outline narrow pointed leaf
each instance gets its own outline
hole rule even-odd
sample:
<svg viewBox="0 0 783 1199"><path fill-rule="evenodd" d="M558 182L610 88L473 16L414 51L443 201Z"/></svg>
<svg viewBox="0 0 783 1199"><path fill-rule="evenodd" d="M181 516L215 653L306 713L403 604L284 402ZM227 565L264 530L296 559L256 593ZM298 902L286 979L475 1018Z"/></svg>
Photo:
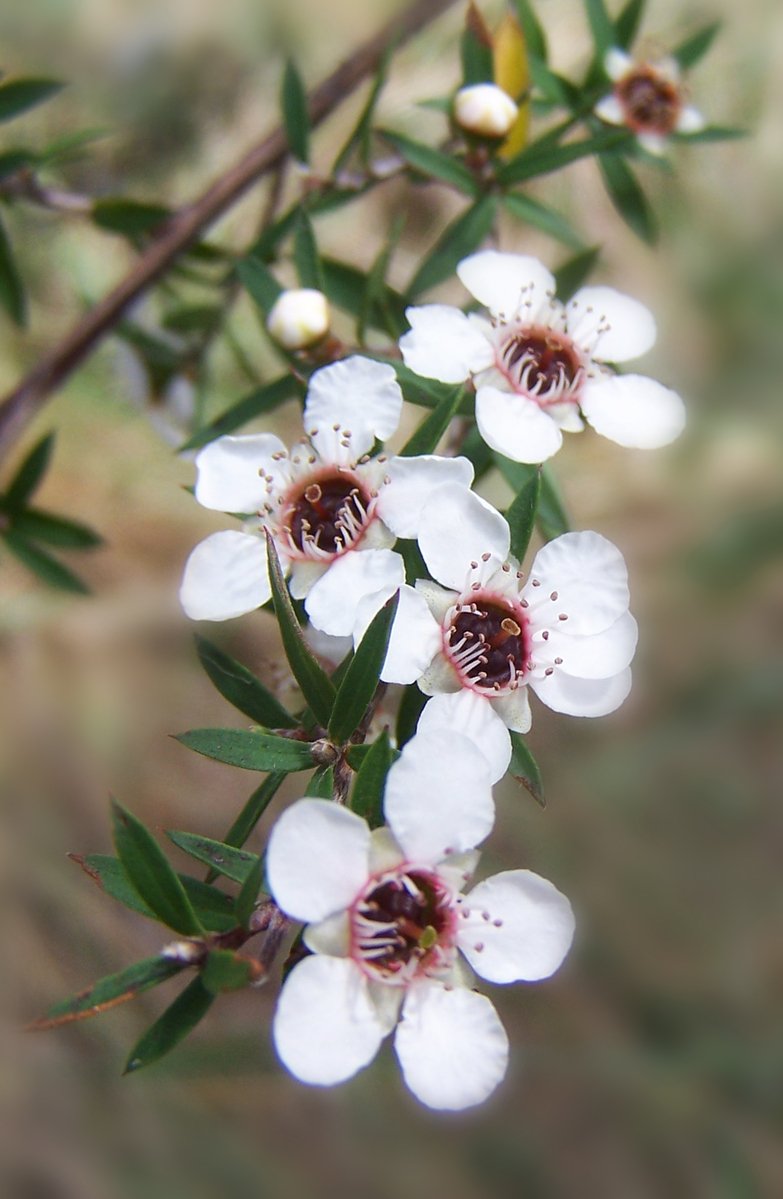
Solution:
<svg viewBox="0 0 783 1199"><path fill-rule="evenodd" d="M424 260L411 281L408 291L413 298L435 286L451 276L460 260L478 248L493 226L497 210L497 199L493 196L484 196L454 220L446 229L431 252Z"/></svg>
<svg viewBox="0 0 783 1199"><path fill-rule="evenodd" d="M224 992L241 989L249 985L258 975L260 967L257 962L232 951L218 949L210 953L205 964L200 973L200 979L206 989L215 996Z"/></svg>
<svg viewBox="0 0 783 1199"><path fill-rule="evenodd" d="M237 272L242 284L266 317L283 289L266 265L256 256L249 256L237 263Z"/></svg>
<svg viewBox="0 0 783 1199"><path fill-rule="evenodd" d="M535 474L540 473L540 491L536 519L538 527L546 542L570 530L570 524L557 488L549 471L546 467L542 469L534 465L516 463L496 453L494 459L501 473L511 488L518 493L528 484Z"/></svg>
<svg viewBox="0 0 783 1199"><path fill-rule="evenodd" d="M155 234L172 215L170 209L161 205L140 202L120 197L110 197L96 201L93 206L92 217L95 224L106 231L123 235L135 242L148 238Z"/></svg>
<svg viewBox="0 0 783 1199"><path fill-rule="evenodd" d="M76 594L84 595L89 594L89 587L67 567L38 546L28 541L12 529L2 535L2 539L15 556L31 571L44 582L53 587Z"/></svg>
<svg viewBox="0 0 783 1199"><path fill-rule="evenodd" d="M251 868L242 884L240 892L235 901L234 910L237 923L243 927L247 927L257 901L262 885L264 874L264 866L263 859L259 858L257 862Z"/></svg>
<svg viewBox="0 0 783 1199"><path fill-rule="evenodd" d="M432 455L460 407L465 392L461 385L452 390L451 395L447 392L431 412L413 433L399 452L400 456Z"/></svg>
<svg viewBox="0 0 783 1199"><path fill-rule="evenodd" d="M380 319L384 328L392 337L396 337L397 324L394 312L387 305L387 290L386 277L391 259L396 248L405 225L405 216L401 213L395 220L381 249L367 274L357 325L357 338L360 345L364 345L368 328L374 320Z"/></svg>
<svg viewBox="0 0 783 1199"><path fill-rule="evenodd" d="M584 248L584 243L565 218L558 212L525 195L518 193L507 193L503 199L503 207L517 219L538 229L569 247L578 250Z"/></svg>
<svg viewBox="0 0 783 1199"><path fill-rule="evenodd" d="M219 728L189 730L175 738L187 748L213 760L248 770L293 772L313 767L312 749L310 743L275 735L264 730Z"/></svg>
<svg viewBox="0 0 783 1199"><path fill-rule="evenodd" d="M465 27L461 37L460 48L463 78L463 85L470 85L493 81L492 37L480 12L471 0L467 10Z"/></svg>
<svg viewBox="0 0 783 1199"><path fill-rule="evenodd" d="M683 42L673 52L673 56L682 68L688 68L696 64L707 52L721 27L721 22L717 21L705 27Z"/></svg>
<svg viewBox="0 0 783 1199"><path fill-rule="evenodd" d="M590 247L569 260L554 272L556 283L556 293L559 299L564 302L569 299L583 284L591 272L600 255L600 247Z"/></svg>
<svg viewBox="0 0 783 1199"><path fill-rule="evenodd" d="M298 218L294 241L294 260L300 285L304 288L311 288L324 292L325 284L316 239L311 220L305 211L301 210Z"/></svg>
<svg viewBox="0 0 783 1199"><path fill-rule="evenodd" d="M613 46L615 39L615 30L606 10L603 0L585 0L586 10L595 46L597 57L602 60L606 52Z"/></svg>
<svg viewBox="0 0 783 1199"><path fill-rule="evenodd" d="M511 731L512 753L509 771L516 780L521 783L541 807L545 806L543 787L540 771L536 762L520 734Z"/></svg>
<svg viewBox="0 0 783 1199"><path fill-rule="evenodd" d="M52 97L64 87L63 83L49 79L28 78L6 82L0 85L0 122L11 120Z"/></svg>
<svg viewBox="0 0 783 1199"><path fill-rule="evenodd" d="M109 855L94 854L84 856L69 853L70 859L78 864L100 889L128 908L156 921L158 917L141 898L131 883L119 859ZM178 876L203 927L211 931L224 931L236 924L233 913L233 902L230 896L191 876L179 873Z"/></svg>
<svg viewBox="0 0 783 1199"><path fill-rule="evenodd" d="M268 728L295 728L299 726L296 720L250 670L203 637L196 636L197 653L203 668L222 696L236 708L255 722Z"/></svg>
<svg viewBox="0 0 783 1199"><path fill-rule="evenodd" d="M428 698L416 685L410 685L404 690L398 713L395 734L397 746L401 749L415 733L419 718Z"/></svg>
<svg viewBox="0 0 783 1199"><path fill-rule="evenodd" d="M187 936L197 936L204 932L181 882L149 830L134 816L113 799L111 805L115 847L119 858L131 883L142 899L163 923Z"/></svg>
<svg viewBox="0 0 783 1199"><path fill-rule="evenodd" d="M0 303L17 326L24 327L27 322L27 305L25 289L19 273L10 240L2 223L0 223Z"/></svg>
<svg viewBox="0 0 783 1199"><path fill-rule="evenodd" d="M46 1015L29 1026L29 1031L43 1031L82 1019L90 1018L118 1005L133 999L142 992L162 982L183 970L182 963L159 955L138 962L120 972L103 978L89 988L51 1007Z"/></svg>
<svg viewBox="0 0 783 1199"><path fill-rule="evenodd" d="M384 730L380 737L370 746L357 774L350 800L350 809L365 819L371 828L378 828L384 823L383 800L387 775L393 761L392 749L387 730Z"/></svg>
<svg viewBox="0 0 783 1199"><path fill-rule="evenodd" d="M306 93L301 77L294 63L290 60L285 66L281 94L281 105L287 138L291 152L298 161L305 164L309 162L309 144L310 126Z"/></svg>
<svg viewBox="0 0 783 1199"><path fill-rule="evenodd" d="M702 142L706 143L741 139L749 136L749 130L737 127L715 126L708 127L691 133L676 133L672 136L676 141L689 143L694 142Z"/></svg>
<svg viewBox="0 0 783 1199"><path fill-rule="evenodd" d="M332 799L334 795L334 770L332 766L318 768L305 787L305 795L311 798Z"/></svg>
<svg viewBox="0 0 783 1199"><path fill-rule="evenodd" d="M372 748L372 745L364 744L349 745L346 750L346 758L349 764L354 771L358 772L367 758ZM390 750L392 758L392 765L400 756L400 750L393 748Z"/></svg>
<svg viewBox="0 0 783 1199"><path fill-rule="evenodd" d="M524 33L526 42L530 52L545 63L547 59L547 48L545 35L542 27L535 14L532 4L527 0L512 0L512 6L516 12Z"/></svg>
<svg viewBox="0 0 783 1199"><path fill-rule="evenodd" d="M398 593L387 601L371 622L358 646L337 692L332 716L328 727L330 738L339 744L346 742L359 726L378 686L379 678L386 656L393 622L397 609L399 597Z"/></svg>
<svg viewBox="0 0 783 1199"><path fill-rule="evenodd" d="M541 471L537 470L522 487L513 502L507 510L505 516L510 528L511 538L511 552L520 562L524 559L535 525L541 490Z"/></svg>
<svg viewBox="0 0 783 1199"><path fill-rule="evenodd" d="M476 181L467 167L450 155L409 138L403 135L384 130L379 131L386 142L413 168L426 176L440 181L470 196L475 196L477 191Z"/></svg>
<svg viewBox="0 0 783 1199"><path fill-rule="evenodd" d="M602 155L598 155L598 163L610 198L616 210L636 235L649 245L656 245L659 233L658 225L647 198L626 161L618 155Z"/></svg>
<svg viewBox="0 0 783 1199"><path fill-rule="evenodd" d="M286 656L306 702L319 723L326 728L329 723L336 693L333 685L319 664L305 641L285 584L276 548L272 537L267 532L269 574L275 611Z"/></svg>
<svg viewBox="0 0 783 1199"><path fill-rule="evenodd" d="M355 149L358 150L359 160L363 166L367 166L370 154L372 123L376 107L387 78L389 66L395 47L394 40L387 45L369 92L367 99L355 126L336 158L330 174L331 178L337 177Z"/></svg>
<svg viewBox="0 0 783 1199"><path fill-rule="evenodd" d="M646 0L628 0L615 21L615 45L622 49L627 49L635 39L644 10Z"/></svg>
<svg viewBox="0 0 783 1199"><path fill-rule="evenodd" d="M533 144L512 160L498 173L498 179L501 185L514 184L561 169L582 158L611 150L630 143L632 136L626 129L610 129L601 131L591 136L563 144L538 148Z"/></svg>
<svg viewBox="0 0 783 1199"><path fill-rule="evenodd" d="M176 846L195 859L213 868L215 872L243 885L260 860L258 855L203 836L179 830L167 830L166 835Z"/></svg>
<svg viewBox="0 0 783 1199"><path fill-rule="evenodd" d="M292 375L288 374L258 388L232 405L223 413L209 424L198 431L180 447L180 452L197 449L226 434L234 432L238 428L252 420L275 410L288 399L303 396L304 388L300 381Z"/></svg>
<svg viewBox="0 0 783 1199"><path fill-rule="evenodd" d="M171 1050L192 1031L206 1014L214 1000L214 996L204 985L200 977L196 977L139 1040L130 1054L124 1069L125 1074L131 1073L158 1060Z"/></svg>
<svg viewBox="0 0 783 1199"><path fill-rule="evenodd" d="M256 826L287 776L282 772L271 773L264 781L251 795L234 821L223 839L224 843L232 847L242 847Z"/></svg>
<svg viewBox="0 0 783 1199"><path fill-rule="evenodd" d="M27 454L3 497L3 507L8 510L24 507L41 482L49 466L55 442L55 433L51 432L39 440Z"/></svg>
<svg viewBox="0 0 783 1199"><path fill-rule="evenodd" d="M384 331L395 340L405 331L407 324L405 317L406 299L386 283L378 288L372 302L368 306L367 295L369 283L367 274L348 264L325 258L322 263L324 273L326 294L334 305L349 313L362 323L363 331L371 327Z"/></svg>
<svg viewBox="0 0 783 1199"><path fill-rule="evenodd" d="M102 544L102 538L93 530L84 524L42 510L26 509L15 516L13 523L14 529L24 538L63 548L87 549L96 547Z"/></svg>

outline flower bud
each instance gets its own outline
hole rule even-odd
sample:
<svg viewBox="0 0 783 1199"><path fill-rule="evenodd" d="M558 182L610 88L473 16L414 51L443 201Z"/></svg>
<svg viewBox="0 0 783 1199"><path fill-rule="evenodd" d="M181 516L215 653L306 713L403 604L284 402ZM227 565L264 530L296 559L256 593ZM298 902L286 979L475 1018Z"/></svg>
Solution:
<svg viewBox="0 0 783 1199"><path fill-rule="evenodd" d="M457 122L463 130L478 136L495 139L504 138L510 131L518 116L518 108L512 98L498 86L490 83L483 83L462 88L455 96L454 105L454 115Z"/></svg>
<svg viewBox="0 0 783 1199"><path fill-rule="evenodd" d="M274 304L268 316L266 327L272 337L285 348L289 350L303 349L321 340L329 330L330 314L327 299L320 291L313 289L290 289L282 292Z"/></svg>

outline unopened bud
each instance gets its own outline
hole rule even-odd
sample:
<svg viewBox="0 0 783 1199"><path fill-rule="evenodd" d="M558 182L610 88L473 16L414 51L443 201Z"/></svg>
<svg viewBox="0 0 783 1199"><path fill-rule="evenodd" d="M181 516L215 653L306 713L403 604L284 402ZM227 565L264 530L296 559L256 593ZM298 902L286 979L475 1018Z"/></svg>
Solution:
<svg viewBox="0 0 783 1199"><path fill-rule="evenodd" d="M292 350L303 349L321 340L330 328L330 315L327 299L320 291L313 289L290 289L282 292L272 307L267 320L267 328L271 336L286 349Z"/></svg>
<svg viewBox="0 0 783 1199"><path fill-rule="evenodd" d="M456 121L463 130L478 136L495 139L504 138L510 131L518 116L518 107L512 98L498 86L488 83L464 87L456 94L454 102L454 116Z"/></svg>

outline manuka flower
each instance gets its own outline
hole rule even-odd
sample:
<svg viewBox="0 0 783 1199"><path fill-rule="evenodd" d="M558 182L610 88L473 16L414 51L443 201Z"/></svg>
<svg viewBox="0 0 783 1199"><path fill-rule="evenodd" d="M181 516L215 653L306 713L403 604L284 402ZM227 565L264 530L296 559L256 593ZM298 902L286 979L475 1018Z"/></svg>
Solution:
<svg viewBox="0 0 783 1199"><path fill-rule="evenodd" d="M377 610L404 581L403 559L390 549L397 537L415 537L423 505L432 489L448 480L469 488L474 473L466 458L368 456L376 438L388 438L397 427L403 399L392 368L358 356L317 370L311 380L303 415L307 438L290 453L278 437L267 433L217 439L197 455L196 499L207 508L244 515L243 529L215 532L194 548L186 565L179 597L186 612L193 619L223 620L254 610L271 598L264 529L272 535L294 598L302 598L313 625L334 636L351 635L358 601L370 597Z"/></svg>
<svg viewBox="0 0 783 1199"><path fill-rule="evenodd" d="M384 810L388 827L372 832L361 817L329 801L303 798L285 812L272 830L267 855L267 875L275 901L289 916L307 923L303 942L313 953L295 966L282 988L273 1027L274 1044L284 1065L301 1081L326 1087L348 1079L374 1059L382 1041L395 1027L394 1047L407 1085L421 1102L432 1108L458 1110L483 1102L506 1074L508 1037L490 1000L471 989L473 971L490 982L534 981L550 976L563 961L573 937L573 915L567 899L549 882L526 870L503 871L462 894L478 863L475 847L492 829L493 809L486 763L474 744L459 735L442 730L410 740L387 776Z"/></svg>
<svg viewBox="0 0 783 1199"><path fill-rule="evenodd" d="M401 338L400 347L405 364L417 374L453 384L472 377L476 387L476 419L481 436L495 450L516 461L538 463L550 458L562 445L562 431L580 431L585 419L594 429L623 446L657 449L676 438L684 426L684 406L678 394L651 379L638 375L617 375L607 365L642 356L655 342L656 331L653 316L642 304L606 286L581 288L565 305L555 298L555 278L537 259L527 256L484 250L460 262L456 273L472 295L489 309L490 320L438 303L407 309L411 330Z"/></svg>
<svg viewBox="0 0 783 1199"><path fill-rule="evenodd" d="M501 514L472 492L446 485L433 494L417 538L423 558L435 581L418 580L415 588L403 587L382 677L385 681L408 684L416 680L422 691L433 697L423 711L421 729L444 724L472 738L485 751L494 781L506 771L511 751L507 728L526 733L531 723L528 687L553 711L593 718L613 712L626 698L631 682L630 664L637 641L637 624L628 610L627 570L622 556L614 545L595 532L568 533L551 541L536 554L526 580L509 554L510 528ZM356 637L360 637L366 620L360 610Z"/></svg>
<svg viewBox="0 0 783 1199"><path fill-rule="evenodd" d="M701 113L688 103L681 83L679 66L674 58L665 58L656 63L636 62L625 52L617 48L611 48L603 61L606 72L615 85L613 91L600 100L594 110L597 116L607 123L626 126L635 134L640 145L650 153L660 155L664 153L668 139L674 133L695 133L705 128L705 121Z"/></svg>

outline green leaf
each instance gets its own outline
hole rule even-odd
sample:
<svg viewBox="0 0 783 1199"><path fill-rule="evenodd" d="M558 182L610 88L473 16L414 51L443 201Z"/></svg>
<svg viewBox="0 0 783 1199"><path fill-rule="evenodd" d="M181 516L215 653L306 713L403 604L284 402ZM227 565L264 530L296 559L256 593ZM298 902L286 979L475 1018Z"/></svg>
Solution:
<svg viewBox="0 0 783 1199"><path fill-rule="evenodd" d="M322 669L305 641L285 584L276 548L272 537L267 532L269 574L273 600L285 654L306 702L319 723L325 727L329 724L336 694L334 686Z"/></svg>
<svg viewBox="0 0 783 1199"><path fill-rule="evenodd" d="M367 709L378 687L379 677L385 661L392 627L398 604L399 593L395 593L374 616L357 648L338 690L329 726L329 736L337 744L344 744L360 725Z"/></svg>
<svg viewBox="0 0 783 1199"><path fill-rule="evenodd" d="M346 750L346 758L349 764L354 771L358 772L361 768L374 746L366 744L356 744L354 745L349 745ZM392 758L392 764L399 758L400 754L399 750L393 748L390 750Z"/></svg>
<svg viewBox="0 0 783 1199"><path fill-rule="evenodd" d="M646 197L632 171L624 159L618 155L598 155L598 162L609 197L618 213L638 237L649 245L656 245L659 235L658 224Z"/></svg>
<svg viewBox="0 0 783 1199"><path fill-rule="evenodd" d="M133 1048L125 1065L124 1074L133 1072L158 1060L172 1049L191 1032L206 1014L214 1000L214 996L204 985L200 977L196 977L146 1032Z"/></svg>
<svg viewBox="0 0 783 1199"><path fill-rule="evenodd" d="M528 0L512 0L512 5L515 10L522 28L529 53L546 63L547 57L547 48L545 35L543 29L536 16L532 6Z"/></svg>
<svg viewBox="0 0 783 1199"><path fill-rule="evenodd" d="M406 330L407 324L405 317L406 299L385 282L371 304L367 306L368 273L347 264L324 258L322 264L325 280L326 293L332 303L350 314L363 323L363 328L372 327L385 332L395 340Z"/></svg>
<svg viewBox="0 0 783 1199"><path fill-rule="evenodd" d="M197 635L195 639L199 659L205 671L219 692L231 704L255 722L269 728L298 728L297 721L246 667L203 637Z"/></svg>
<svg viewBox="0 0 783 1199"><path fill-rule="evenodd" d="M584 0L588 18L595 46L597 58L601 61L608 50L615 44L615 31L602 0Z"/></svg>
<svg viewBox="0 0 783 1199"><path fill-rule="evenodd" d="M55 443L55 433L51 432L40 439L27 454L3 497L3 506L7 509L22 508L40 484L48 468Z"/></svg>
<svg viewBox="0 0 783 1199"><path fill-rule="evenodd" d="M281 105L288 144L293 155L300 162L305 164L309 163L309 141L310 127L307 98L301 77L294 63L288 60L284 71L281 94Z"/></svg>
<svg viewBox="0 0 783 1199"><path fill-rule="evenodd" d="M264 730L221 728L201 728L178 735L175 739L188 748L210 759L247 770L293 772L313 767L312 748L309 743L275 735Z"/></svg>
<svg viewBox="0 0 783 1199"><path fill-rule="evenodd" d="M232 405L227 410L208 425L198 431L181 447L179 453L200 448L221 436L230 433L250 421L260 416L269 414L290 398L303 396L304 388L300 380L290 373L255 390Z"/></svg>
<svg viewBox="0 0 783 1199"><path fill-rule="evenodd" d="M311 798L332 799L334 795L334 770L332 766L318 768L307 784L305 790L305 795Z"/></svg>
<svg viewBox="0 0 783 1199"><path fill-rule="evenodd" d="M395 219L384 243L367 274L357 326L357 336L360 346L365 344L367 328L374 322L380 320L383 328L393 337L398 337L398 315L387 304L388 288L386 282L386 278L391 258L396 248L405 224L405 214L399 214Z"/></svg>
<svg viewBox="0 0 783 1199"><path fill-rule="evenodd" d="M706 26L679 45L673 52L673 56L682 68L686 69L696 64L707 52L721 27L721 22L717 21Z"/></svg>
<svg viewBox="0 0 783 1199"><path fill-rule="evenodd" d="M171 216L171 210L162 205L140 202L120 197L111 197L95 201L92 210L93 222L106 231L123 235L135 242L154 235Z"/></svg>
<svg viewBox="0 0 783 1199"><path fill-rule="evenodd" d="M398 711L395 735L397 746L401 749L415 733L420 715L429 697L422 692L416 684L405 687Z"/></svg>
<svg viewBox="0 0 783 1199"><path fill-rule="evenodd" d="M23 283L17 267L10 241L3 225L0 222L0 303L17 326L24 327L27 322L27 307L26 296Z"/></svg>
<svg viewBox="0 0 783 1199"><path fill-rule="evenodd" d="M102 544L102 539L95 531L83 524L42 510L27 509L15 515L12 526L23 538L40 541L57 547L87 549L96 547Z"/></svg>
<svg viewBox="0 0 783 1199"><path fill-rule="evenodd" d="M11 175L16 174L19 170L34 165L36 157L32 152L20 148L8 150L0 154L0 179L4 179Z"/></svg>
<svg viewBox="0 0 783 1199"><path fill-rule="evenodd" d="M465 165L450 155L418 142L400 134L382 130L381 135L412 168L428 177L436 179L474 198L477 192L476 180Z"/></svg>
<svg viewBox="0 0 783 1199"><path fill-rule="evenodd" d="M89 594L89 589L85 583L68 568L39 547L25 540L11 529L5 532L2 537L8 549L30 570L45 583L58 589L81 595Z"/></svg>
<svg viewBox="0 0 783 1199"><path fill-rule="evenodd" d="M91 879L107 894L130 909L150 919L157 920L157 916L141 898L131 883L120 861L115 856L95 854L83 856L69 853L70 859L78 864ZM230 896L189 875L177 874L203 926L210 931L223 931L236 925L233 913L233 902Z"/></svg>
<svg viewBox="0 0 783 1199"><path fill-rule="evenodd" d="M200 979L206 989L214 996L224 992L241 989L249 985L257 975L258 965L248 958L229 950L218 949L210 952L206 962L200 973Z"/></svg>
<svg viewBox="0 0 783 1199"><path fill-rule="evenodd" d="M540 493L536 520L543 537L548 541L570 530L570 525L556 486L548 468L514 462L496 453L494 457L496 463L506 481L515 493L519 493L529 482L535 474L540 473Z"/></svg>
<svg viewBox="0 0 783 1199"><path fill-rule="evenodd" d="M476 483L492 466L494 460L492 450L482 438L474 424L469 430L460 448L460 455L466 457L473 464Z"/></svg>
<svg viewBox="0 0 783 1199"><path fill-rule="evenodd" d="M266 318L283 289L275 277L259 257L249 256L237 263L237 273L242 284Z"/></svg>
<svg viewBox="0 0 783 1199"><path fill-rule="evenodd" d="M467 9L465 27L461 37L460 48L464 86L493 81L493 53L491 36L479 11L474 4L470 3Z"/></svg>
<svg viewBox="0 0 783 1199"><path fill-rule="evenodd" d="M556 294L561 301L566 302L579 289L588 277L600 255L600 246L588 248L570 259L554 272L556 283Z"/></svg>
<svg viewBox="0 0 783 1199"><path fill-rule="evenodd" d="M445 392L443 397L409 438L399 452L399 456L412 456L433 454L437 446L460 407L465 392L462 386L451 389L451 394Z"/></svg>
<svg viewBox="0 0 783 1199"><path fill-rule="evenodd" d="M719 126L710 126L692 133L676 133L672 135L676 141L689 143L694 142L715 142L745 138L749 136L749 130L735 127Z"/></svg>
<svg viewBox="0 0 783 1199"><path fill-rule="evenodd" d="M646 0L628 0L614 22L615 37L614 44L621 49L627 49L635 39L644 10Z"/></svg>
<svg viewBox="0 0 783 1199"><path fill-rule="evenodd" d="M242 884L240 892L236 899L234 909L237 922L243 927L248 927L262 884L264 873L264 866L263 859L259 858L256 864L251 868Z"/></svg>
<svg viewBox="0 0 783 1199"><path fill-rule="evenodd" d="M517 219L540 230L569 247L578 250L583 248L584 243L565 218L558 212L525 195L517 193L507 193L503 198L503 204L507 211Z"/></svg>
<svg viewBox="0 0 783 1199"><path fill-rule="evenodd" d="M408 288L409 293L413 298L435 286L452 275L458 262L477 248L492 228L497 210L497 199L493 196L484 196L454 220L445 230L430 253L425 258L416 272Z"/></svg>
<svg viewBox="0 0 783 1199"><path fill-rule="evenodd" d="M528 61L531 79L534 87L548 106L563 106L569 108L573 108L577 102L575 92L569 81L550 69L543 60L534 55L530 55Z"/></svg>
<svg viewBox="0 0 783 1199"><path fill-rule="evenodd" d="M63 83L51 79L30 78L11 81L0 85L0 122L9 121L51 98L65 87Z"/></svg>
<svg viewBox="0 0 783 1199"><path fill-rule="evenodd" d="M258 855L209 838L178 830L167 830L166 835L176 846L195 859L209 866L217 873L243 885L252 874L260 860Z"/></svg>
<svg viewBox="0 0 783 1199"><path fill-rule="evenodd" d="M225 309L223 305L219 306L203 304L189 304L179 306L168 312L161 323L169 331L186 335L191 334L202 335L206 332L219 326L222 321Z"/></svg>
<svg viewBox="0 0 783 1199"><path fill-rule="evenodd" d="M234 821L223 839L225 844L232 847L241 847L246 841L254 829L287 776L282 772L271 773L264 781L251 795Z"/></svg>
<svg viewBox="0 0 783 1199"><path fill-rule="evenodd" d="M624 129L607 129L585 138L559 145L537 148L535 143L524 150L497 173L500 185L514 184L561 169L580 159L608 151L630 143L633 134Z"/></svg>
<svg viewBox="0 0 783 1199"><path fill-rule="evenodd" d="M159 955L138 962L118 973L105 977L86 990L54 1005L45 1016L29 1026L31 1031L42 1031L81 1019L89 1018L129 1000L180 972L183 968L182 963Z"/></svg>
<svg viewBox="0 0 783 1199"><path fill-rule="evenodd" d="M526 554L535 524L541 490L541 472L539 468L521 488L505 514L511 532L511 553L521 562Z"/></svg>
<svg viewBox="0 0 783 1199"><path fill-rule="evenodd" d="M187 936L200 936L203 931L181 882L148 829L134 816L113 799L111 805L115 847L119 858L130 882L142 899L163 923Z"/></svg>
<svg viewBox="0 0 783 1199"><path fill-rule="evenodd" d="M384 823L383 810L383 801L386 778L393 761L393 754L388 732L385 728L380 737L370 746L357 774L350 801L350 808L358 815L364 818L372 829L379 827Z"/></svg>
<svg viewBox="0 0 783 1199"><path fill-rule="evenodd" d="M510 734L512 746L512 754L509 771L516 780L524 786L532 796L541 806L545 806L545 799L540 771L536 762L520 734L512 731Z"/></svg>
<svg viewBox="0 0 783 1199"><path fill-rule="evenodd" d="M323 292L325 291L325 284L316 240L312 223L307 213L303 209L299 212L294 240L294 259L300 286L304 288L310 288Z"/></svg>
<svg viewBox="0 0 783 1199"><path fill-rule="evenodd" d="M336 158L330 174L331 178L337 177L349 159L354 149L358 147L360 164L366 168L369 162L371 142L372 121L378 101L386 81L390 62L396 46L393 39L386 47L363 109L355 126Z"/></svg>

